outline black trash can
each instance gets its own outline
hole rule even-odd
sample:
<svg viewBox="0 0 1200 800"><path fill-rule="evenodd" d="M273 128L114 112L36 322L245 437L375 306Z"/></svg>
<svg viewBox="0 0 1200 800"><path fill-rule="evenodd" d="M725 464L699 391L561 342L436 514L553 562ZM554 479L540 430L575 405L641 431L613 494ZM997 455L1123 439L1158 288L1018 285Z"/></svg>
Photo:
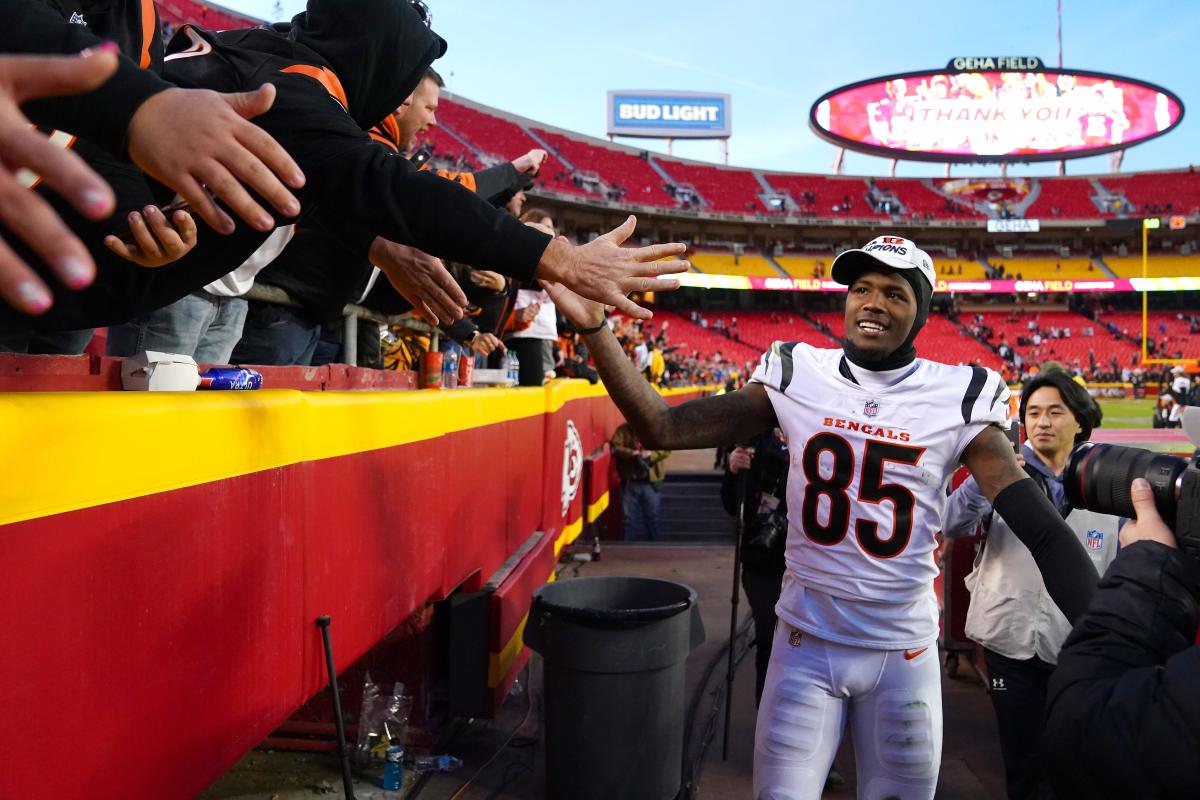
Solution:
<svg viewBox="0 0 1200 800"><path fill-rule="evenodd" d="M685 717L685 664L689 652L705 640L695 591L686 585L658 579L613 576L579 578L545 585L535 592L523 642L543 656L545 680L545 727L547 789L550 800L672 800L680 790Z"/></svg>

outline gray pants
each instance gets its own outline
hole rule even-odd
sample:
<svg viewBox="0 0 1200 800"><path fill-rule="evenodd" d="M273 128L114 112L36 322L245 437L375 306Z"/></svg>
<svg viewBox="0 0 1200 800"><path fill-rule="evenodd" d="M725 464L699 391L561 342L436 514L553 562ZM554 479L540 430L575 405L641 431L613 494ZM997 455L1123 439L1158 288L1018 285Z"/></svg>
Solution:
<svg viewBox="0 0 1200 800"><path fill-rule="evenodd" d="M107 352L111 356L131 356L146 349L191 356L200 364L227 364L234 348L241 337L247 311L247 302L244 298L219 296L198 290L163 308L139 316L130 322L109 328Z"/></svg>

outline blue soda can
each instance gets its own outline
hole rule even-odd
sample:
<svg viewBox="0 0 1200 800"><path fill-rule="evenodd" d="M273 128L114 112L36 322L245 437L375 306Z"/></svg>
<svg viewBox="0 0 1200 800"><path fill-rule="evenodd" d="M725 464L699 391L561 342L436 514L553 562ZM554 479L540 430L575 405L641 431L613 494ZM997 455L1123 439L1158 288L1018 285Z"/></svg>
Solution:
<svg viewBox="0 0 1200 800"><path fill-rule="evenodd" d="M204 389L225 390L249 390L260 389L263 384L262 374L252 369L242 368L210 368L200 374L200 388Z"/></svg>

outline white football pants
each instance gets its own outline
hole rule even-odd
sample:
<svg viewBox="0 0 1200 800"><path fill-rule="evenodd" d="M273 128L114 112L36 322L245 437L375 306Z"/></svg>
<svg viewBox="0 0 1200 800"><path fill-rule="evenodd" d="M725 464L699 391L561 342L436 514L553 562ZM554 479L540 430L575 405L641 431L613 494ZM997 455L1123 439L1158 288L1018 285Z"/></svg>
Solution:
<svg viewBox="0 0 1200 800"><path fill-rule="evenodd" d="M859 800L927 800L934 797L940 763L942 740L942 712L938 650L932 641L927 648L887 651L838 644L798 631L781 619L777 627L756 726L754 765L754 800L819 800L848 718L853 738Z"/></svg>

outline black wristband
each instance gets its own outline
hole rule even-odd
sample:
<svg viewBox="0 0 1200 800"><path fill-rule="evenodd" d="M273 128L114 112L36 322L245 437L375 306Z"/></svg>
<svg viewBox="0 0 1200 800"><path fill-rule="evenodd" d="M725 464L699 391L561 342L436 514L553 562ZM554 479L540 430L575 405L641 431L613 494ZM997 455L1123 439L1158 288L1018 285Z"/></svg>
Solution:
<svg viewBox="0 0 1200 800"><path fill-rule="evenodd" d="M601 323L593 327L577 329L577 333L581 335L591 335L597 333L607 325L607 319L603 319Z"/></svg>

